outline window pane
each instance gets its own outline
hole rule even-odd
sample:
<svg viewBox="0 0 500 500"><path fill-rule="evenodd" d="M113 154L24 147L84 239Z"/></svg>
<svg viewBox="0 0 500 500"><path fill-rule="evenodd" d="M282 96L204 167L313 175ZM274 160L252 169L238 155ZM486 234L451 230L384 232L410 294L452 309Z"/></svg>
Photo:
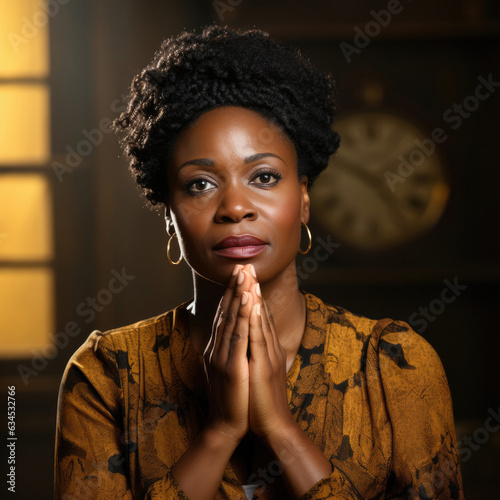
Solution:
<svg viewBox="0 0 500 500"><path fill-rule="evenodd" d="M22 85L0 85L0 165L35 164L43 164L48 162L49 158L50 139L49 130L49 92L45 84L24 84Z"/></svg>
<svg viewBox="0 0 500 500"><path fill-rule="evenodd" d="M56 2L51 2L51 12L47 10L47 0L3 0L0 18L0 62L0 78L39 77L46 77L48 73L48 35L49 13L55 16L55 9L63 8Z"/></svg>
<svg viewBox="0 0 500 500"><path fill-rule="evenodd" d="M32 349L41 350L51 341L54 328L54 304L53 277L51 268L40 268L28 269L10 269L0 268L0 316L2 320L0 324L0 357L33 356Z"/></svg>
<svg viewBox="0 0 500 500"><path fill-rule="evenodd" d="M0 260L15 261L44 260L53 259L53 246L51 208L51 191L47 179L41 175L7 175L0 175Z"/></svg>

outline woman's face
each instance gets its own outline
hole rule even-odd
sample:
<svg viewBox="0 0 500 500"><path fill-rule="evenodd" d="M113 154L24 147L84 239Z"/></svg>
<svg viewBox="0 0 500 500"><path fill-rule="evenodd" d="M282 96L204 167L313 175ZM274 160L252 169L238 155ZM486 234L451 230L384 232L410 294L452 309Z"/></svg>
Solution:
<svg viewBox="0 0 500 500"><path fill-rule="evenodd" d="M295 265L295 257L300 243L301 221L307 223L309 218L309 200L306 176L299 180L297 172L297 155L294 145L283 132L257 113L245 108L233 106L222 106L206 112L192 125L182 131L175 143L168 166L170 215L180 242L184 258L195 272L207 279L222 284L226 283L235 265L253 263L260 283L275 279L289 267Z"/></svg>

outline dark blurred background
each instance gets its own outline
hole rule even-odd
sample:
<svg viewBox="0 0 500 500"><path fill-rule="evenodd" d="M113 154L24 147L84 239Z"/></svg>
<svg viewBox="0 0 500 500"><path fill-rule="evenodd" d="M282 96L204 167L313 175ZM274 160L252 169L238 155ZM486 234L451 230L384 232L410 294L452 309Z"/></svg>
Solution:
<svg viewBox="0 0 500 500"><path fill-rule="evenodd" d="M148 63L164 37L215 22L235 27L263 29L275 38L299 47L313 62L336 77L338 88L338 128L344 142L325 174L317 180L311 225L314 246L330 241L334 250L328 260L315 259L312 252L300 261L301 287L329 302L373 318L390 317L407 321L436 348L447 374L453 401L467 499L497 498L500 485L500 398L498 360L500 345L496 317L500 268L499 220L500 133L500 3L493 0L391 1L190 0L186 1L90 0L6 1L0 23L0 291L0 360L2 401L7 401L7 386L16 386L16 489L18 498L51 499L57 394L64 365L93 329L107 330L162 313L191 297L191 278L186 265L170 266L167 257L163 216L144 207L108 122L118 116L133 75ZM111 291L110 279L121 275L121 292ZM7 418L2 416L2 430L7 428ZM3 478L7 460L1 460Z"/></svg>

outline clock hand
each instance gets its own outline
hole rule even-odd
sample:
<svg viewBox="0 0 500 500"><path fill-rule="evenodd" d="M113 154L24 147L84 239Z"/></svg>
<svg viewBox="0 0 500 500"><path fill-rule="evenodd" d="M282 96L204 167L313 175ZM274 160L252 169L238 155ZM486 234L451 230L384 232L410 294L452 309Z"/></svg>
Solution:
<svg viewBox="0 0 500 500"><path fill-rule="evenodd" d="M397 200L389 190L387 184L380 177L365 171L344 158L336 162L335 166L348 173L353 174L373 188L378 197L389 207L389 212L393 219L394 223L401 227L406 227L408 222L402 213L397 202Z"/></svg>

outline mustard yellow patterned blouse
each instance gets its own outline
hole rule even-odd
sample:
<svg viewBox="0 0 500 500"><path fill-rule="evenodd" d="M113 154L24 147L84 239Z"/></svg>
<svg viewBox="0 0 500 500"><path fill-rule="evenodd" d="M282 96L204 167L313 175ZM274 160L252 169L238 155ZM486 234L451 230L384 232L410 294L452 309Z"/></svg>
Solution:
<svg viewBox="0 0 500 500"><path fill-rule="evenodd" d="M304 292L306 300L306 326L301 346L287 377L289 408L300 426L333 464L332 474L316 483L300 500L339 499L464 499L450 394L443 367L434 349L404 322L387 319L372 320L324 303L314 295ZM95 330L70 359L63 377L59 397L55 465L56 499L184 499L188 498L169 472L200 431L208 413L204 390L203 358L194 350L188 333L186 302L167 313L132 325L103 333ZM254 493L254 499L277 500L290 498L275 463ZM215 499L246 499L244 491L229 462Z"/></svg>

